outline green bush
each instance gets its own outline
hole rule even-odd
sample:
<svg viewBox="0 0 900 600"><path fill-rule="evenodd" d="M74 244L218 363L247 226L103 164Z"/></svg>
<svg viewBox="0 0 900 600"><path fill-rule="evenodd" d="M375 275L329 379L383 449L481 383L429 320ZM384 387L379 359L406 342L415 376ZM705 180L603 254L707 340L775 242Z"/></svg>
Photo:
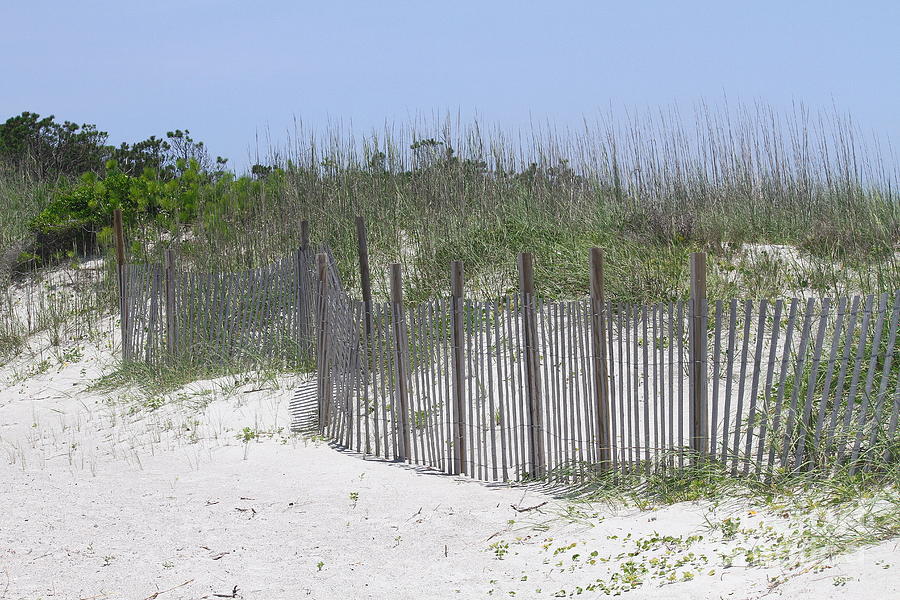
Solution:
<svg viewBox="0 0 900 600"><path fill-rule="evenodd" d="M201 171L196 160L182 161L179 165L180 174L168 180L161 180L153 170L147 169L139 176L128 175L119 170L117 164L111 160L106 163L106 175L102 177L92 173L84 173L75 183L58 188L52 201L29 224L36 237L35 254L44 261L61 251L70 249L74 245L92 243L99 235L105 238L115 209L122 209L124 224L131 226L140 222L152 220L161 228L174 231L179 224L192 223L196 218L199 199L204 190L213 186L212 175Z"/></svg>

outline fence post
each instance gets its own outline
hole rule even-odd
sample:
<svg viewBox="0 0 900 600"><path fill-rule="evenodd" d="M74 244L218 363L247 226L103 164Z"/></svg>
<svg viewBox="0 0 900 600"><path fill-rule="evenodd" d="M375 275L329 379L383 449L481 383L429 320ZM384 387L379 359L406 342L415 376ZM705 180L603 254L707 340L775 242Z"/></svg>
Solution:
<svg viewBox="0 0 900 600"><path fill-rule="evenodd" d="M301 344L301 353L305 353L305 358L310 357L312 344L311 333L309 299L310 295L309 274L309 224L308 220L301 220L300 225L300 235L301 239L299 248L297 252L296 278L297 294L296 310L298 343Z"/></svg>
<svg viewBox="0 0 900 600"><path fill-rule="evenodd" d="M309 221L305 219L301 220L300 227L301 240L300 247L301 250L307 251L310 243L309 238Z"/></svg>
<svg viewBox="0 0 900 600"><path fill-rule="evenodd" d="M533 255L529 253L520 253L518 259L522 313L523 337L526 383L526 397L529 408L529 436L531 451L531 475L536 478L543 476L545 463L541 401L539 364L536 329L536 312L534 288Z"/></svg>
<svg viewBox="0 0 900 600"><path fill-rule="evenodd" d="M466 473L466 449L465 428L466 424L465 405L465 350L464 327L464 266L462 261L451 261L451 318L453 353L453 391L452 430L453 474Z"/></svg>
<svg viewBox="0 0 900 600"><path fill-rule="evenodd" d="M330 342L327 304L328 292L328 256L324 253L319 253L317 257L318 281L318 301L317 305L318 313L317 360L318 382L318 416L320 433L324 435L329 409L329 404L331 400L331 389L329 359L329 351Z"/></svg>
<svg viewBox="0 0 900 600"><path fill-rule="evenodd" d="M691 427L691 449L698 455L706 454L708 449L707 349L706 318L705 314L707 295L706 272L706 254L702 252L691 253L691 333L690 337L691 391L690 417Z"/></svg>
<svg viewBox="0 0 900 600"><path fill-rule="evenodd" d="M165 297L166 307L166 333L167 349L170 355L174 355L176 343L176 324L175 287L176 283L175 278L175 250L170 248L165 251L165 287L166 293Z"/></svg>
<svg viewBox="0 0 900 600"><path fill-rule="evenodd" d="M395 361L397 372L397 393L399 420L400 459L405 460L411 460L410 443L408 384L408 341L403 300L401 264L392 263L390 267L390 287L395 355Z"/></svg>
<svg viewBox="0 0 900 600"><path fill-rule="evenodd" d="M362 296L364 305L366 338L367 342L371 339L372 327L372 300L371 281L365 219L361 216L356 216L356 226L358 246L358 253Z"/></svg>
<svg viewBox="0 0 900 600"><path fill-rule="evenodd" d="M121 209L117 208L113 214L113 224L116 248L117 275L119 308L120 314L120 330L122 349L122 356L123 360L128 360L130 343L129 336L129 320L125 281L125 247L123 222Z"/></svg>
<svg viewBox="0 0 900 600"><path fill-rule="evenodd" d="M608 368L606 350L606 311L604 289L604 254L603 249L595 247L590 249L591 281L591 299L593 375L596 415L597 455L600 469L605 470L611 467L611 448Z"/></svg>

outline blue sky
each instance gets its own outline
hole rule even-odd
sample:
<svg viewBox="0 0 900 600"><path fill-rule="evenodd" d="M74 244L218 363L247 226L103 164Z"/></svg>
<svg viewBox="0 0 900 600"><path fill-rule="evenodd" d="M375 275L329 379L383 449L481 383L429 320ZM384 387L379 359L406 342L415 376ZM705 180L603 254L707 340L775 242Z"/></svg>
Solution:
<svg viewBox="0 0 900 600"><path fill-rule="evenodd" d="M568 1L341 2L186 0L127 1L4 1L1 9L0 118L28 110L101 126L114 141L135 140L185 127L238 168L245 167L257 134L281 141L296 117L315 129L339 120L361 131L422 115L451 111L515 129L535 120L567 126L603 111L681 103L761 100L785 109L795 100L814 108L835 106L851 114L861 128L900 141L900 3L886 0L853 2L803 1L754 2Z"/></svg>

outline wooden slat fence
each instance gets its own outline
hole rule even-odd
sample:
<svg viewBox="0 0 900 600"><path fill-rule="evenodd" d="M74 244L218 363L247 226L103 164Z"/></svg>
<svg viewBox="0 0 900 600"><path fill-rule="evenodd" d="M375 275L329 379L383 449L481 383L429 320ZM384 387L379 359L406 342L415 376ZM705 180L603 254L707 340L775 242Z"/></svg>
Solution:
<svg viewBox="0 0 900 600"><path fill-rule="evenodd" d="M593 369L591 301L537 301L535 315L539 393L537 407L530 407L525 365L524 312L518 297L489 302L463 301L463 451L454 448L456 426L452 301L448 298L428 301L405 312L406 339L397 339L390 304L374 304L372 339L366 344L363 306L342 292L333 292L341 299L329 301L334 313L328 355L335 357L318 376L335 381L324 434L339 444L368 455L398 459L452 473L456 456L464 456L461 472L484 481L520 480L534 475L538 466L552 480L575 481L596 468L601 450L598 433L606 426L610 466L620 470L673 469L712 458L735 474L769 477L779 471L831 468L839 463L872 470L897 457L900 368L895 360L900 296L703 302L707 352L704 368L708 399L701 419L709 432L702 454L692 447L690 336L692 310L689 302L635 305L606 302L605 353L608 385L606 411L598 410ZM409 402L405 419L400 413L400 375L405 370ZM540 428L532 434L531 410L540 414ZM404 434L410 437L409 453L402 451ZM409 367L401 370L398 362L404 355ZM607 422L597 427L601 411Z"/></svg>
<svg viewBox="0 0 900 600"><path fill-rule="evenodd" d="M176 268L167 270L164 265L123 264L124 300L123 354L125 359L156 363L174 358L199 363L253 364L261 359L282 359L285 364L312 363L315 359L315 323L317 275L314 264L316 253L310 249L298 251L283 260L258 268L226 273L207 273ZM341 284L335 268L329 268L332 289L341 290ZM323 249L333 266L334 259L327 247Z"/></svg>
<svg viewBox="0 0 900 600"><path fill-rule="evenodd" d="M763 300L694 300L641 305L607 301L600 292L583 300L553 301L530 293L489 301L465 298L459 282L452 297L433 299L414 306L404 306L398 278L392 303L371 303L371 323L367 326L367 307L343 290L329 249L321 248L326 282L323 286L313 250L307 247L282 261L237 273L200 273L149 265L123 265L126 358L161 363L171 354L196 361L250 362L261 357L314 365L319 375L315 408L294 407L295 427L317 430L332 442L359 452L488 481L521 480L535 476L571 483L598 469L670 471L713 459L735 474L770 477L779 472L849 465L851 469L876 469L898 458L900 395L897 333L900 316L900 293L858 297ZM529 260L522 260L523 285L530 285Z"/></svg>

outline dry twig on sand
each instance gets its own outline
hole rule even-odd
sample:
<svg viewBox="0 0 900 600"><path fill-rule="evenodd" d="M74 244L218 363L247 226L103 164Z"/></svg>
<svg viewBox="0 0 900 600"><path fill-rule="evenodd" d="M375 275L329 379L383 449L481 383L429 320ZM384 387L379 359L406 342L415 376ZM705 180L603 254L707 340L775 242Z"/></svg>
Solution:
<svg viewBox="0 0 900 600"><path fill-rule="evenodd" d="M160 591L155 592L149 596L143 600L154 600L160 595L188 585L195 580L191 579L183 583L168 589Z"/></svg>
<svg viewBox="0 0 900 600"><path fill-rule="evenodd" d="M535 510L547 504L548 500L538 504L530 507L521 508L514 505L510 505L513 509L519 513L522 513L530 511Z"/></svg>

